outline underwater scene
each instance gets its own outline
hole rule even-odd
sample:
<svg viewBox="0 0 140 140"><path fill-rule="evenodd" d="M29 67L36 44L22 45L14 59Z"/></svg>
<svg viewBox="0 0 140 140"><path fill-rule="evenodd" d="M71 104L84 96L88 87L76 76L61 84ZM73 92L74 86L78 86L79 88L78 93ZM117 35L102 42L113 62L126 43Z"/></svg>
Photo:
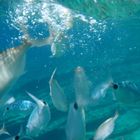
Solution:
<svg viewBox="0 0 140 140"><path fill-rule="evenodd" d="M140 0L0 0L0 140L140 140Z"/></svg>

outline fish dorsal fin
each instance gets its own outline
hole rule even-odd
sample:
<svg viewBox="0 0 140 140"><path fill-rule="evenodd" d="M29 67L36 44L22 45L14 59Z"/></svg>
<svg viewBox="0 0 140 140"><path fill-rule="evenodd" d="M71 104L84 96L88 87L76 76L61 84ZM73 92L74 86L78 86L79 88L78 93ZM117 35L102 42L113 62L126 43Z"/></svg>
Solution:
<svg viewBox="0 0 140 140"><path fill-rule="evenodd" d="M57 69L56 67L53 72L49 81L50 86L52 82Z"/></svg>
<svg viewBox="0 0 140 140"><path fill-rule="evenodd" d="M10 133L6 130L5 125L5 124L4 122L3 125L1 129L0 130L0 135L5 134L10 136Z"/></svg>
<svg viewBox="0 0 140 140"><path fill-rule="evenodd" d="M41 108L45 105L40 99L39 99L30 93L26 91L26 92L31 99L32 97L32 100L34 100L40 109Z"/></svg>

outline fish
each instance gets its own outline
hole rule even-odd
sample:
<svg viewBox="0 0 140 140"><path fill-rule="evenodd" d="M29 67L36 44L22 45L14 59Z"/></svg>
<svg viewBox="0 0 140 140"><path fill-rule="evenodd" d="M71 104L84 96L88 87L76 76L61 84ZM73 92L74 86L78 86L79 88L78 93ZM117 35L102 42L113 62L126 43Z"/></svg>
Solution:
<svg viewBox="0 0 140 140"><path fill-rule="evenodd" d="M21 75L25 74L25 72L24 70L26 62L25 63L26 56L26 52L27 52L29 48L36 47L40 47L44 45L49 44L54 39L52 39L53 37L51 36L47 38L43 39L40 39L36 40L31 38L28 32L28 30L23 24L19 25L20 28L23 33L23 44L17 47L15 47L9 48L4 51L0 53L0 83L1 81L0 88L0 100L1 98L0 104L4 105L3 104L10 98L11 98L11 94L9 92L16 82Z"/></svg>
<svg viewBox="0 0 140 140"><path fill-rule="evenodd" d="M105 140L110 134L111 136L111 134L113 131L115 126L115 122L116 120L119 116L118 112L116 112L114 117L112 117L103 122L98 128L93 139L94 140Z"/></svg>
<svg viewBox="0 0 140 140"><path fill-rule="evenodd" d="M91 98L92 96L93 101L97 101L103 98L105 98L106 95L108 90L110 87L111 81L109 80L107 81L102 83L95 87L95 88L92 93Z"/></svg>
<svg viewBox="0 0 140 140"><path fill-rule="evenodd" d="M74 82L75 95L77 104L80 106L85 106L89 104L90 96L91 98L90 91L90 84L91 84L86 75L84 69L80 66L78 66L75 71Z"/></svg>
<svg viewBox="0 0 140 140"><path fill-rule="evenodd" d="M9 48L4 51L1 53L0 54L0 83L1 81L0 88L0 105L4 104L11 96L10 93L8 93L15 83L20 76L24 74L25 60L25 55L28 49L32 44L28 40L24 39L24 43L21 46L13 48Z"/></svg>
<svg viewBox="0 0 140 140"><path fill-rule="evenodd" d="M77 102L74 102L76 103L72 103L69 107L69 110L67 120L65 131L66 133L66 140L85 140L86 129L85 126L85 113L84 109L78 106Z"/></svg>
<svg viewBox="0 0 140 140"><path fill-rule="evenodd" d="M114 93L114 95L116 99L120 104L128 106L135 107L140 105L140 91L136 84L128 81L123 81L118 83L114 82L110 85L110 86Z"/></svg>
<svg viewBox="0 0 140 140"><path fill-rule="evenodd" d="M22 111L25 111L31 109L32 111L33 107L34 109L36 105L34 104L36 103L34 103L29 100L18 100L12 103L7 105L6 108L8 110L12 110L12 111L17 110L20 111L18 110Z"/></svg>
<svg viewBox="0 0 140 140"><path fill-rule="evenodd" d="M37 105L29 100L20 100L22 99L18 100L10 104L5 105L4 108L4 114L3 112L4 119L7 119L11 117L18 116L26 117L26 116L30 115L30 114L36 106Z"/></svg>
<svg viewBox="0 0 140 140"><path fill-rule="evenodd" d="M53 72L49 82L50 90L50 94L52 101L53 104L57 110L65 112L68 111L68 101L66 96L63 90L57 81L57 80L54 79L54 75L56 71L56 68Z"/></svg>
<svg viewBox="0 0 140 140"><path fill-rule="evenodd" d="M0 135L6 134L4 135L10 135L10 133L6 130L4 122L3 125L1 129L0 130Z"/></svg>
<svg viewBox="0 0 140 140"><path fill-rule="evenodd" d="M125 1L115 0L106 1L98 0L72 0L68 2L66 1L68 0L57 0L57 2L70 9L78 13L80 13L87 16L92 17L95 19L100 20L110 18L116 19L117 18L127 18L134 15L140 11L140 4L139 0L129 0Z"/></svg>
<svg viewBox="0 0 140 140"><path fill-rule="evenodd" d="M29 117L29 118L26 125L26 130L25 135L32 137L36 137L45 132L47 128L49 122L51 118L51 114L49 106L47 102L44 102L39 99L30 93L28 91L27 93L29 96L30 97L34 100L37 105L34 109Z"/></svg>

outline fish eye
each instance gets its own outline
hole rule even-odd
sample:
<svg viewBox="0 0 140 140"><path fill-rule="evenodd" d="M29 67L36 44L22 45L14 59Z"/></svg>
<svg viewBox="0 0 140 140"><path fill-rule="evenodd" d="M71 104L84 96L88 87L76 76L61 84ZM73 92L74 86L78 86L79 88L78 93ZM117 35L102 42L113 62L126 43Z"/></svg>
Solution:
<svg viewBox="0 0 140 140"><path fill-rule="evenodd" d="M20 137L17 135L16 137L15 135L15 140L19 140Z"/></svg>
<svg viewBox="0 0 140 140"><path fill-rule="evenodd" d="M75 101L74 106L74 107L77 111L78 108L78 105Z"/></svg>
<svg viewBox="0 0 140 140"><path fill-rule="evenodd" d="M46 102L44 101L43 102L46 106Z"/></svg>
<svg viewBox="0 0 140 140"><path fill-rule="evenodd" d="M118 89L118 85L117 84L113 84L113 89L116 89L114 90Z"/></svg>
<svg viewBox="0 0 140 140"><path fill-rule="evenodd" d="M6 107L6 110L9 110L9 107Z"/></svg>

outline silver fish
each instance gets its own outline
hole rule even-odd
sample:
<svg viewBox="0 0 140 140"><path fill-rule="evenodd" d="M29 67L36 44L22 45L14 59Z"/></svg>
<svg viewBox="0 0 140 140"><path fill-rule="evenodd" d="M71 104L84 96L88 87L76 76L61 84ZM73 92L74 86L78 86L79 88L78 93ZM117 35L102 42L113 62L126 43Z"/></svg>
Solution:
<svg viewBox="0 0 140 140"><path fill-rule="evenodd" d="M72 103L69 108L68 116L66 126L66 140L85 140L85 135L86 131L85 124L85 114L84 109L79 107L77 103L75 102L76 103Z"/></svg>
<svg viewBox="0 0 140 140"><path fill-rule="evenodd" d="M48 104L40 100L31 94L32 93L27 92L28 95L35 101L37 105L33 111L32 112L28 120L26 127L26 135L32 137L36 137L43 133L45 132L43 131L46 131L48 124L51 118L51 116L50 109Z"/></svg>
<svg viewBox="0 0 140 140"><path fill-rule="evenodd" d="M4 115L5 118L8 118L12 116L19 116L17 115L21 116L24 116L25 117L29 115L33 110L36 106L36 104L28 100L19 100L17 101L16 101L10 104L4 106L5 110Z"/></svg>
<svg viewBox="0 0 140 140"><path fill-rule="evenodd" d="M31 43L26 40L24 40L24 44L18 47L14 48L12 48L8 49L0 54L0 83L1 81L0 88L0 98L2 98L1 103L6 101L10 96L6 95L4 97L4 94L8 93L8 92L12 87L18 78L24 73L25 61L25 54L27 50L31 45Z"/></svg>
<svg viewBox="0 0 140 140"><path fill-rule="evenodd" d="M96 101L100 100L100 99L105 97L107 93L108 88L109 89L111 83L110 79L109 81L107 81L98 85L93 91L91 96L94 101Z"/></svg>
<svg viewBox="0 0 140 140"><path fill-rule="evenodd" d="M90 95L90 84L89 80L88 80L84 70L82 67L78 66L75 71L74 84L75 91L76 101L77 102L79 106L84 106L88 104L89 103Z"/></svg>
<svg viewBox="0 0 140 140"><path fill-rule="evenodd" d="M68 102L65 94L64 93L63 89L61 88L57 81L58 80L56 80L53 78L56 71L56 68L53 73L49 82L50 88L50 94L52 101L53 105L55 106L57 110L64 111L64 112L68 110Z"/></svg>
<svg viewBox="0 0 140 140"><path fill-rule="evenodd" d="M113 132L115 124L115 122L119 115L117 111L115 115L115 116L108 119L101 124L98 128L93 139L94 140L104 140Z"/></svg>
<svg viewBox="0 0 140 140"><path fill-rule="evenodd" d="M124 82L116 83L112 83L110 86L113 90L116 100L122 104L130 106L134 107L132 106L139 106L140 104L140 92L138 88L135 84L128 81L122 81Z"/></svg>

